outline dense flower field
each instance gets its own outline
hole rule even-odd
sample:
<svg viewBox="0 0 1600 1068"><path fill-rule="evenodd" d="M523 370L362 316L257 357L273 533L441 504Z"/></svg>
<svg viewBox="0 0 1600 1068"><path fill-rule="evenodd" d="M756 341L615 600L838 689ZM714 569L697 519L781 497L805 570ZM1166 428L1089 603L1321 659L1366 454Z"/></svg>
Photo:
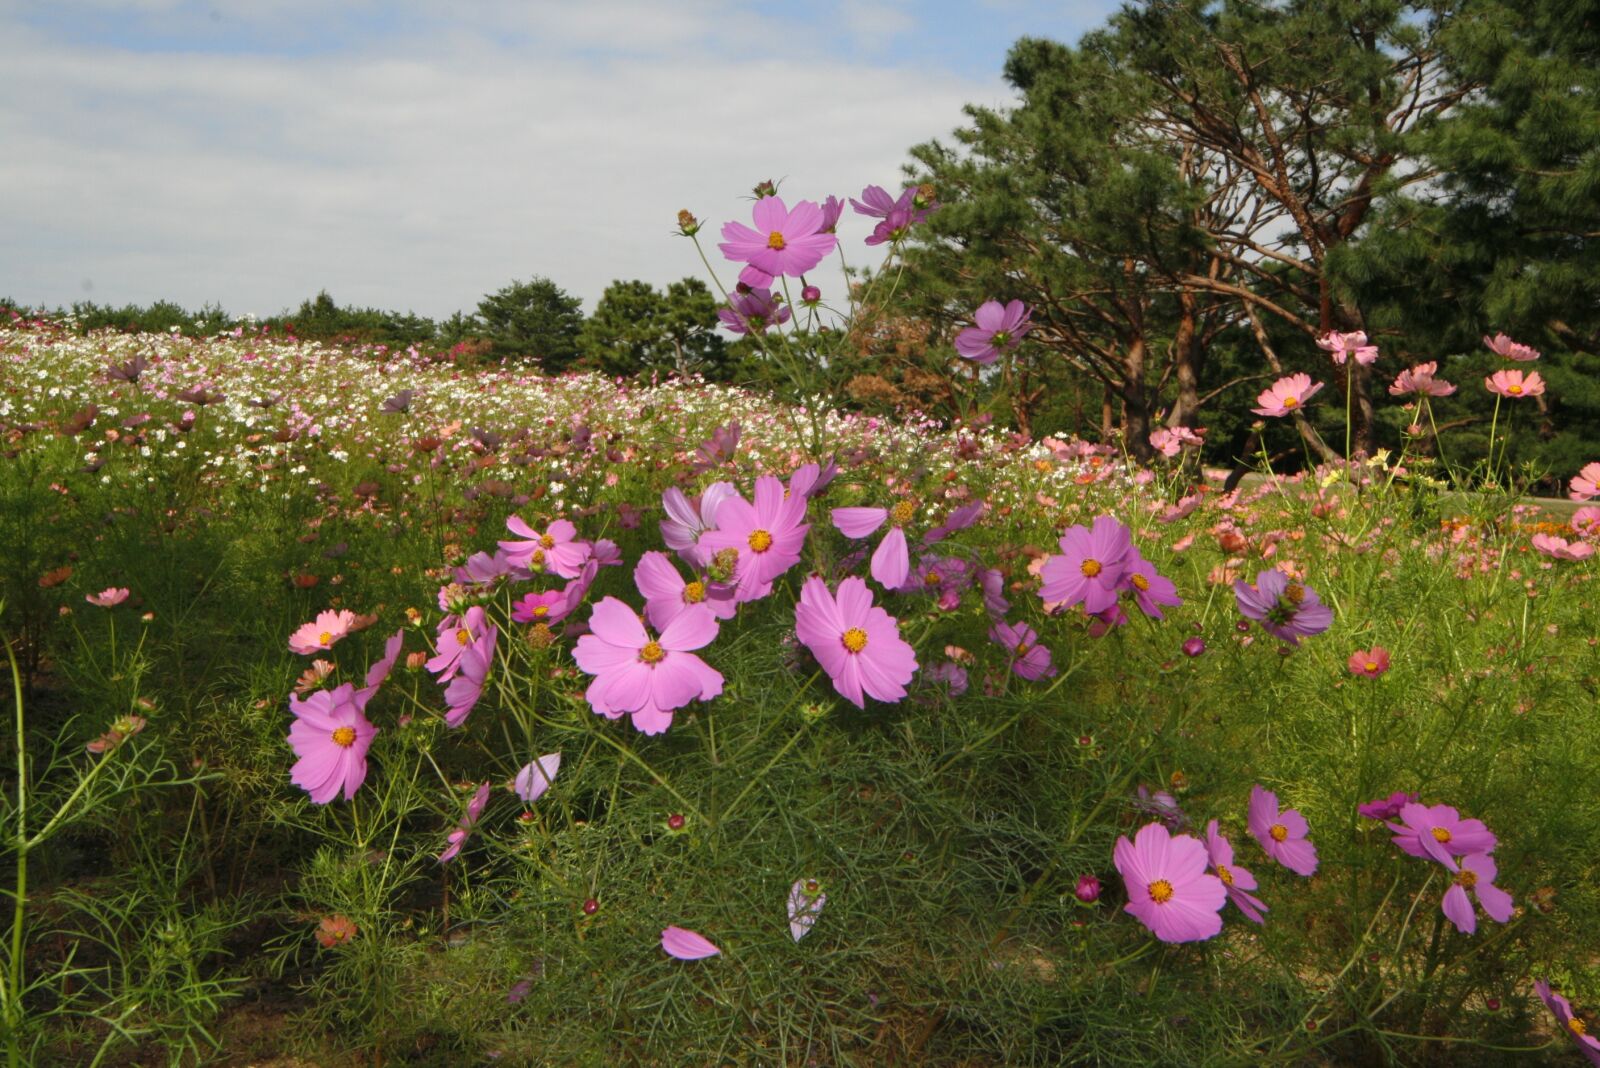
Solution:
<svg viewBox="0 0 1600 1068"><path fill-rule="evenodd" d="M646 384L463 368L411 352L343 350L232 331L212 337L89 335L19 320L0 332L7 633L17 665L21 750L5 785L14 911L5 988L17 1063L298 1056L409 1063L887 1064L1514 1063L1600 1055L1586 1028L1600 979L1584 939L1597 920L1593 719L1600 639L1592 589L1593 510L1560 524L1501 494L1455 506L1394 456L1224 489L1195 474L1190 432L1160 431L1164 466L1138 471L1107 448L976 427L879 420L692 381ZM1027 309L993 304L957 343L964 358L994 362L1027 330ZM768 197L755 220L801 252L821 221ZM790 268L734 232L752 296ZM1259 413L1282 417L1316 391L1286 378L1261 395ZM1377 359L1363 335L1329 336L1335 361ZM1431 368L1412 368L1409 392L1443 397ZM1514 398L1532 379L1500 375L1487 387Z"/></svg>

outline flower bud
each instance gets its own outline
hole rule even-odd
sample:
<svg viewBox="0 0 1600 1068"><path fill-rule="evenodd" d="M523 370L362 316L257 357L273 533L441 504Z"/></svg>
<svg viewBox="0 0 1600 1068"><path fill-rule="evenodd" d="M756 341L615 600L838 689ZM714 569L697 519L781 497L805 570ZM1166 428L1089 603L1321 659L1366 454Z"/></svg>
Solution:
<svg viewBox="0 0 1600 1068"><path fill-rule="evenodd" d="M1086 904L1094 904L1098 899L1101 892L1101 884L1097 877L1091 874L1086 874L1079 877L1074 888L1074 895L1079 902Z"/></svg>
<svg viewBox="0 0 1600 1068"><path fill-rule="evenodd" d="M753 192L756 198L759 199L776 196L777 192L776 185L770 178L757 183L753 188Z"/></svg>
<svg viewBox="0 0 1600 1068"><path fill-rule="evenodd" d="M814 306L820 302L821 298L821 292L820 288L814 285L807 285L802 289L801 296L801 303L810 306Z"/></svg>
<svg viewBox="0 0 1600 1068"><path fill-rule="evenodd" d="M1194 658L1203 654L1206 650L1206 645L1203 639L1199 637L1191 637L1183 643L1182 648L1183 653L1190 658Z"/></svg>
<svg viewBox="0 0 1600 1068"><path fill-rule="evenodd" d="M691 237L698 233L701 225L698 219L686 208L678 212L677 218L680 233L684 236Z"/></svg>

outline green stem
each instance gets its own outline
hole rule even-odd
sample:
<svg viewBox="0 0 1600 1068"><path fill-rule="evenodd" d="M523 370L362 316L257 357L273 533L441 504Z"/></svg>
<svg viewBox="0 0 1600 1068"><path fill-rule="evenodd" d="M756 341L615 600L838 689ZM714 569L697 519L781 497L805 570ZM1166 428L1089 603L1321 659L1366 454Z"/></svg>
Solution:
<svg viewBox="0 0 1600 1068"><path fill-rule="evenodd" d="M10 954L3 1006L7 1035L8 1062L11 1068L21 1068L21 1005L23 942L27 886L27 859L29 848L26 831L27 780L25 720L23 706L22 677L11 643L7 640L6 649L12 673L15 707L17 763L17 826L15 838L17 857Z"/></svg>

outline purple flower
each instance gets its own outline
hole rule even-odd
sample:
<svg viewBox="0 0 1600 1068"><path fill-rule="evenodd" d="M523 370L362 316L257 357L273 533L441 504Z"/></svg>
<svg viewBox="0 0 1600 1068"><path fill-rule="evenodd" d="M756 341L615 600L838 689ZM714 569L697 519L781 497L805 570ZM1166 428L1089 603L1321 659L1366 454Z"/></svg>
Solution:
<svg viewBox="0 0 1600 1068"><path fill-rule="evenodd" d="M781 480L769 475L756 479L753 504L736 494L723 500L716 511L717 529L701 535L700 547L713 553L720 549L731 548L738 552L736 575L737 598L740 602L762 598L769 593L774 579L798 562L809 525L805 522L807 501L804 496L787 494Z"/></svg>
<svg viewBox="0 0 1600 1068"><path fill-rule="evenodd" d="M490 628L482 607L472 606L460 615L445 616L437 627L436 655L426 662L426 668L437 676L440 683L447 682L454 677L461 667L461 660L467 650Z"/></svg>
<svg viewBox="0 0 1600 1068"><path fill-rule="evenodd" d="M707 554L700 549L698 543L700 536L708 530L715 529L716 510L722 501L739 494L730 482L720 481L711 485L697 498L690 500L680 489L673 487L663 492L663 507L669 518L660 522L660 529L664 542L692 566L697 568L705 566Z"/></svg>
<svg viewBox="0 0 1600 1068"><path fill-rule="evenodd" d="M679 614L687 610L706 610L720 620L731 619L737 610L731 595L719 598L713 595L713 589L702 580L686 581L663 552L651 551L641 556L634 573L635 586L646 599L645 616L651 627L663 629Z"/></svg>
<svg viewBox="0 0 1600 1068"><path fill-rule="evenodd" d="M1468 895L1470 890L1488 916L1501 924L1510 920L1513 910L1512 895L1492 884L1498 872L1493 858L1486 853L1474 853L1462 857L1459 866L1449 864L1454 873L1452 884L1443 896L1442 911L1462 933L1471 934L1476 931L1476 914Z"/></svg>
<svg viewBox="0 0 1600 1068"><path fill-rule="evenodd" d="M542 756L521 768L515 776L513 789L516 795L526 803L531 804L539 798L549 787L558 773L561 763L561 753L551 753Z"/></svg>
<svg viewBox="0 0 1600 1068"><path fill-rule="evenodd" d="M466 649L458 662L459 671L446 688L444 697L447 707L445 721L448 727L455 728L463 724L479 700L494 658L498 632L496 627L489 625L481 636Z"/></svg>
<svg viewBox="0 0 1600 1068"><path fill-rule="evenodd" d="M1184 603L1173 582L1158 573L1155 568L1134 549L1130 554L1120 582L1122 588L1132 593L1134 600L1146 617L1160 620L1165 618L1161 606L1175 607Z"/></svg>
<svg viewBox="0 0 1600 1068"><path fill-rule="evenodd" d="M804 584L795 612L797 638L807 646L831 679L837 692L861 708L866 695L887 703L905 698L905 687L918 667L913 648L899 636L898 622L883 609L872 604L872 594L861 577L848 577L839 584L837 598L820 578L812 577Z"/></svg>
<svg viewBox="0 0 1600 1068"><path fill-rule="evenodd" d="M516 622L552 624L558 622L571 612L575 605L569 604L563 591L548 590L528 593L512 604L511 618Z"/></svg>
<svg viewBox="0 0 1600 1068"><path fill-rule="evenodd" d="M833 234L823 232L823 211L815 202L799 201L791 211L780 197L770 196L758 200L753 207L754 230L736 221L724 224L719 248L728 259L746 264L739 277L742 282L753 288L769 287L777 276L798 276L815 267L836 247L837 239Z"/></svg>
<svg viewBox="0 0 1600 1068"><path fill-rule="evenodd" d="M1553 992L1548 983L1541 979L1535 982L1535 991L1556 1019L1561 1029L1577 1046L1579 1050L1593 1065L1600 1065L1600 1040L1590 1033L1584 1021L1575 1014L1568 999Z"/></svg>
<svg viewBox="0 0 1600 1068"><path fill-rule="evenodd" d="M1127 527L1109 515L1102 515L1095 519L1091 528L1076 525L1067 530L1059 542L1063 554L1050 556L1041 569L1042 582L1041 596L1046 604L1082 604L1088 614L1099 614L1115 605L1120 581L1133 550L1131 535Z"/></svg>
<svg viewBox="0 0 1600 1068"><path fill-rule="evenodd" d="M1206 940L1220 933L1222 926L1220 911L1228 898L1222 880L1206 871L1209 861L1205 846L1190 835L1173 836L1158 822L1141 827L1131 844L1126 837L1118 837L1114 850L1114 862L1125 883L1128 900L1124 908L1164 942L1177 943Z"/></svg>
<svg viewBox="0 0 1600 1068"><path fill-rule="evenodd" d="M570 521L559 519L551 522L543 532L536 531L518 516L512 515L506 521L507 529L527 540L506 540L498 543L510 565L538 573L548 570L561 578L574 578L579 574L592 553L589 543L576 539L576 529Z"/></svg>
<svg viewBox="0 0 1600 1068"><path fill-rule="evenodd" d="M1425 806L1415 802L1402 805L1399 813L1400 823L1386 824L1394 833L1393 844L1407 854L1422 859L1430 859L1455 870L1451 857L1479 853L1491 853L1497 845L1496 837L1481 820L1462 819L1455 808L1445 805Z"/></svg>
<svg viewBox="0 0 1600 1068"><path fill-rule="evenodd" d="M1310 877L1318 868L1318 859L1315 847L1307 838L1309 828L1304 816L1294 809L1280 809L1276 794L1257 785L1252 788L1246 827L1270 858L1299 875Z"/></svg>
<svg viewBox="0 0 1600 1068"><path fill-rule="evenodd" d="M1084 874L1077 878L1074 889L1074 896L1080 902L1086 904L1092 904L1098 900L1102 889L1100 881L1094 874Z"/></svg>
<svg viewBox="0 0 1600 1068"><path fill-rule="evenodd" d="M1291 645L1298 645L1300 638L1322 633L1332 624L1332 610L1321 603L1316 593L1304 584L1293 580L1282 570L1275 568L1259 572L1253 587L1240 578L1234 585L1238 610L1245 616L1257 622L1270 634Z"/></svg>
<svg viewBox="0 0 1600 1068"><path fill-rule="evenodd" d="M1373 820L1386 821L1398 817L1403 807L1418 800L1418 794L1398 790L1387 797L1359 804L1357 808L1360 815Z"/></svg>
<svg viewBox="0 0 1600 1068"><path fill-rule="evenodd" d="M1186 829L1189 825L1189 819L1172 795L1165 791L1151 792L1146 786L1140 785L1136 793L1135 808L1156 818L1170 830L1176 832Z"/></svg>
<svg viewBox="0 0 1600 1068"><path fill-rule="evenodd" d="M785 323L791 318L791 308L766 288L754 288L748 292L732 294L729 305L717 309L717 315L723 326L735 334L757 334L764 333L773 326Z"/></svg>
<svg viewBox="0 0 1600 1068"><path fill-rule="evenodd" d="M964 329L956 336L954 344L958 354L982 365L992 364L1004 352L1014 350L1029 329L1031 312L1021 300L1013 300L1003 306L997 301L989 301L981 305L974 314L975 326Z"/></svg>
<svg viewBox="0 0 1600 1068"><path fill-rule="evenodd" d="M352 684L346 683L330 691L321 690L304 699L291 695L289 699L290 710L295 718L287 738L298 759L291 771L291 781L309 793L311 802L325 805L342 791L347 802L364 781L367 771L366 755L378 730L364 715L364 707L376 691L376 685L357 691Z"/></svg>
<svg viewBox="0 0 1600 1068"><path fill-rule="evenodd" d="M1025 623L1012 624L1002 621L994 624L989 633L990 638L1009 650L1012 656L1012 669L1019 677L1032 681L1045 677L1053 677L1056 673L1049 649L1038 643L1038 634Z"/></svg>
<svg viewBox="0 0 1600 1068"><path fill-rule="evenodd" d="M1248 870L1234 864L1234 852L1230 842L1218 832L1218 820L1212 819L1206 827L1206 849L1212 870L1223 884L1229 900L1249 919L1258 924L1264 923L1263 915L1268 909L1264 903L1249 892L1257 889L1257 880Z"/></svg>
<svg viewBox="0 0 1600 1068"><path fill-rule="evenodd" d="M472 829L486 807L492 788L490 783L483 783L478 788L468 805L456 828L449 833L447 840L447 846L438 858L438 863L447 863L455 858L460 852Z"/></svg>

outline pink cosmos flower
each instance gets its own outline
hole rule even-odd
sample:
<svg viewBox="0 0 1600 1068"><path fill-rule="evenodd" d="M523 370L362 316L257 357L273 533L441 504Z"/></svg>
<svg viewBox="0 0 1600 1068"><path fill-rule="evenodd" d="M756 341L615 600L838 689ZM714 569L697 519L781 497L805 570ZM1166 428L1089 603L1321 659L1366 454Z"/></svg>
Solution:
<svg viewBox="0 0 1600 1068"><path fill-rule="evenodd" d="M1535 981L1535 991L1556 1019L1561 1029L1577 1046L1579 1050L1592 1064L1600 1066L1600 1039L1589 1033L1589 1029L1583 1020L1575 1014L1568 999L1554 992L1545 980Z"/></svg>
<svg viewBox="0 0 1600 1068"><path fill-rule="evenodd" d="M517 773L514 780L514 793L527 804L532 804L548 789L557 775L561 764L561 756L559 752L544 755L524 766Z"/></svg>
<svg viewBox="0 0 1600 1068"><path fill-rule="evenodd" d="M1476 915L1468 895L1469 889L1490 918L1502 924L1510 920L1513 910L1512 895L1492 884L1498 872L1493 858L1484 852L1462 856L1458 866L1452 863L1447 865L1455 873L1452 884L1443 896L1442 910L1461 932L1472 935L1476 929Z"/></svg>
<svg viewBox="0 0 1600 1068"><path fill-rule="evenodd" d="M1369 343L1367 334L1362 330L1347 333L1331 332L1316 339L1317 346L1330 353L1335 365L1344 366L1347 357L1353 357L1360 366L1368 366L1375 362L1378 357L1377 347Z"/></svg>
<svg viewBox="0 0 1600 1068"><path fill-rule="evenodd" d="M494 625L487 625L481 634L463 650L455 665L456 670L445 690L444 699L447 707L445 722L449 728L461 727L480 699L494 660L498 631Z"/></svg>
<svg viewBox="0 0 1600 1068"><path fill-rule="evenodd" d="M579 575L592 552L590 544L576 539L576 528L569 520L561 519L551 522L543 532L536 531L519 516L513 515L506 520L507 529L527 540L503 540L498 543L510 565L539 574L547 570L560 577L570 579Z"/></svg>
<svg viewBox="0 0 1600 1068"><path fill-rule="evenodd" d="M364 717L364 708L377 689L376 684L357 691L350 682L330 690L320 690L303 699L291 694L288 705L295 718L287 739L299 759L291 770L291 781L309 793L312 803L327 804L342 791L347 802L364 781L367 771L366 753L379 729Z"/></svg>
<svg viewBox="0 0 1600 1068"><path fill-rule="evenodd" d="M702 534L716 527L716 512L722 501L739 494L731 482L719 481L707 487L699 497L691 500L677 487L668 488L663 494L663 507L669 517L659 523L664 542L694 568L703 568L708 561L708 554L701 550L698 543Z"/></svg>
<svg viewBox="0 0 1600 1068"><path fill-rule="evenodd" d="M791 308L767 288L754 288L746 292L736 292L730 298L730 304L717 309L717 317L725 328L736 334L762 334L773 326L785 323L791 318Z"/></svg>
<svg viewBox="0 0 1600 1068"><path fill-rule="evenodd" d="M964 329L957 334L954 344L958 354L985 366L996 361L1001 354L1015 349L1029 329L1031 312L1021 300L1013 300L1002 306L998 301L987 301L974 312L974 326Z"/></svg>
<svg viewBox="0 0 1600 1068"><path fill-rule="evenodd" d="M809 526L805 521L807 500L804 495L788 494L779 478L768 475L756 479L753 505L736 493L721 501L716 511L717 528L700 536L700 549L714 553L727 547L738 551L738 560L734 576L737 600L741 602L758 599L770 593L773 580L798 562Z"/></svg>
<svg viewBox="0 0 1600 1068"><path fill-rule="evenodd" d="M1390 666L1390 657L1388 651L1380 646L1375 646L1368 650L1358 649L1350 655L1347 663L1351 673L1358 676L1377 677L1387 672Z"/></svg>
<svg viewBox="0 0 1600 1068"><path fill-rule="evenodd" d="M1491 392L1504 397L1515 399L1542 395L1544 391L1544 383L1538 372L1529 372L1525 377L1522 371L1517 369L1501 369L1485 379L1486 388Z"/></svg>
<svg viewBox="0 0 1600 1068"><path fill-rule="evenodd" d="M797 879L792 885L787 901L787 915L792 939L797 942L810 932L828 899L818 879Z"/></svg>
<svg viewBox="0 0 1600 1068"><path fill-rule="evenodd" d="M558 622L569 614L575 605L571 604L563 591L548 590L527 593L512 604L511 617L515 622L552 624Z"/></svg>
<svg viewBox="0 0 1600 1068"><path fill-rule="evenodd" d="M1279 568L1257 573L1256 583L1253 587L1241 579L1234 582L1237 606L1241 614L1256 621L1270 634L1291 645L1298 645L1299 639L1321 633L1332 625L1332 612L1309 586L1292 579Z"/></svg>
<svg viewBox="0 0 1600 1068"><path fill-rule="evenodd" d="M107 588L99 593L86 595L86 602L101 607L109 608L120 604L129 597L131 591L127 588ZM297 637L309 627L315 626L315 624L308 624L295 633ZM326 648L323 646L313 646L313 650L319 648ZM291 650L295 640L291 637Z"/></svg>
<svg viewBox="0 0 1600 1068"><path fill-rule="evenodd" d="M440 864L447 863L458 856L473 828L487 804L492 788L490 783L483 783L478 788L457 826L447 837L447 846L437 859Z"/></svg>
<svg viewBox="0 0 1600 1068"><path fill-rule="evenodd" d="M916 517L916 504L904 499L892 508L870 507L842 507L832 509L831 516L833 526L848 538L866 538L888 522L889 530L872 554L869 573L885 589L895 590L904 585L910 574L909 550L904 527Z"/></svg>
<svg viewBox="0 0 1600 1068"><path fill-rule="evenodd" d="M646 599L645 616L650 625L659 630L664 628L679 614L687 610L707 610L720 621L732 618L737 609L731 596L717 597L703 580L685 581L665 554L658 551L650 551L641 556L634 573L635 586Z"/></svg>
<svg viewBox="0 0 1600 1068"><path fill-rule="evenodd" d="M1585 542L1571 542L1561 537L1537 532L1530 539L1534 548L1544 555L1557 559L1572 561L1582 561L1594 555L1596 547Z"/></svg>
<svg viewBox="0 0 1600 1068"><path fill-rule="evenodd" d="M697 932L676 926L669 926L662 931L661 944L663 951L673 958L681 960L697 960L720 954L720 949L713 943Z"/></svg>
<svg viewBox="0 0 1600 1068"><path fill-rule="evenodd" d="M1296 809L1280 809L1276 795L1257 784L1252 789L1247 818L1247 828L1270 858L1299 875L1310 877L1318 868L1318 859L1315 847L1307 838L1309 829L1306 820Z"/></svg>
<svg viewBox="0 0 1600 1068"><path fill-rule="evenodd" d="M1448 396L1458 391L1456 386L1434 376L1437 369L1437 363L1431 361L1418 364L1409 369L1401 371L1389 388L1390 393L1397 396L1413 394L1420 394L1430 396Z"/></svg>
<svg viewBox="0 0 1600 1068"><path fill-rule="evenodd" d="M1300 408L1324 386L1321 382L1313 383L1308 374L1298 373L1281 378L1258 396L1258 406L1251 411L1263 416L1285 416Z"/></svg>
<svg viewBox="0 0 1600 1068"><path fill-rule="evenodd" d="M989 636L1012 654L1012 671L1023 679L1034 681L1044 677L1053 677L1058 673L1053 665L1050 650L1039 643L1038 634L1026 623L1013 624L998 620L990 630Z"/></svg>
<svg viewBox="0 0 1600 1068"><path fill-rule="evenodd" d="M1159 574L1151 563L1144 559L1137 549L1132 549L1119 584L1121 589L1131 593L1136 603L1146 617L1159 620L1164 619L1163 606L1174 607L1181 605L1183 601L1172 581Z"/></svg>
<svg viewBox="0 0 1600 1068"><path fill-rule="evenodd" d="M795 609L796 637L807 646L830 677L837 692L860 708L864 708L864 696L894 703L906 697L906 686L918 668L914 649L900 637L897 621L881 608L872 604L872 595L863 579L852 576L840 581L836 597L821 578L813 577L805 582Z"/></svg>
<svg viewBox="0 0 1600 1068"><path fill-rule="evenodd" d="M1099 614L1115 605L1123 573L1134 551L1129 529L1110 515L1096 517L1089 529L1077 524L1065 531L1059 542L1063 554L1050 556L1039 571L1043 582L1040 593L1046 604L1082 604L1088 614Z"/></svg>
<svg viewBox="0 0 1600 1068"><path fill-rule="evenodd" d="M329 611L320 612L315 620L298 628L289 638L289 648L297 654L306 655L327 649L351 632L357 620L355 613L347 610Z"/></svg>
<svg viewBox="0 0 1600 1068"><path fill-rule="evenodd" d="M1418 794L1402 791L1396 791L1387 797L1364 803L1358 804L1357 809L1360 815L1373 820L1386 821L1398 817L1404 805L1418 801Z"/></svg>
<svg viewBox="0 0 1600 1068"><path fill-rule="evenodd" d="M1261 900L1249 892L1255 890L1258 884L1252 873L1234 863L1234 850L1227 838L1219 833L1217 820L1213 819L1208 822L1205 833L1206 848L1211 869L1224 886L1228 899L1249 919L1258 924L1264 923L1263 913L1269 910Z"/></svg>
<svg viewBox="0 0 1600 1068"><path fill-rule="evenodd" d="M724 224L719 248L729 260L747 263L738 278L753 289L770 287L777 276L799 276L815 267L836 247L837 239L833 234L823 232L823 212L815 202L799 201L791 211L780 197L772 196L757 200L753 207L754 230L736 221Z"/></svg>
<svg viewBox="0 0 1600 1068"><path fill-rule="evenodd" d="M1583 537L1591 537L1600 536L1600 508L1588 506L1576 510L1570 520L1570 525L1574 532Z"/></svg>
<svg viewBox="0 0 1600 1068"><path fill-rule="evenodd" d="M1185 445L1198 447L1203 445L1203 430L1198 432L1187 427L1179 426L1170 428L1159 428L1151 433L1148 440L1152 448L1167 458L1177 457Z"/></svg>
<svg viewBox="0 0 1600 1068"><path fill-rule="evenodd" d="M1540 358L1540 352L1528 346L1516 342L1503 333L1498 333L1492 338L1485 336L1482 341L1489 349L1502 357L1521 362L1529 362Z"/></svg>
<svg viewBox="0 0 1600 1068"><path fill-rule="evenodd" d="M1409 803L1401 807L1399 824L1386 824L1394 834L1393 844L1407 854L1422 859L1432 859L1454 871L1452 856L1494 852L1497 842L1496 836L1478 819L1462 819L1455 808L1445 805L1424 806L1418 803Z"/></svg>
<svg viewBox="0 0 1600 1068"><path fill-rule="evenodd" d="M1228 899L1225 886L1217 876L1207 873L1209 858L1205 845L1190 835L1173 836L1161 823L1150 823L1140 829L1131 843L1124 835L1118 838L1114 848L1114 862L1125 883L1128 900L1124 908L1164 942L1181 943L1209 939L1222 931L1220 911Z"/></svg>
<svg viewBox="0 0 1600 1068"><path fill-rule="evenodd" d="M436 675L441 683L450 681L461 668L461 658L469 647L491 628L482 607L472 606L459 616L452 615L442 618L437 628L436 655L426 662L427 670Z"/></svg>
<svg viewBox="0 0 1600 1068"><path fill-rule="evenodd" d="M659 638L651 638L639 616L621 600L607 596L594 607L589 622L590 633L580 636L573 653L579 669L595 677L585 695L595 713L614 719L630 713L634 727L646 734L660 734L671 726L673 711L694 700L709 700L721 694L724 678L691 651L708 645L717 636L718 623L709 611L680 612L661 632Z"/></svg>
<svg viewBox="0 0 1600 1068"><path fill-rule="evenodd" d="M1569 484L1569 499L1580 502L1586 502L1600 495L1600 462L1585 464Z"/></svg>

